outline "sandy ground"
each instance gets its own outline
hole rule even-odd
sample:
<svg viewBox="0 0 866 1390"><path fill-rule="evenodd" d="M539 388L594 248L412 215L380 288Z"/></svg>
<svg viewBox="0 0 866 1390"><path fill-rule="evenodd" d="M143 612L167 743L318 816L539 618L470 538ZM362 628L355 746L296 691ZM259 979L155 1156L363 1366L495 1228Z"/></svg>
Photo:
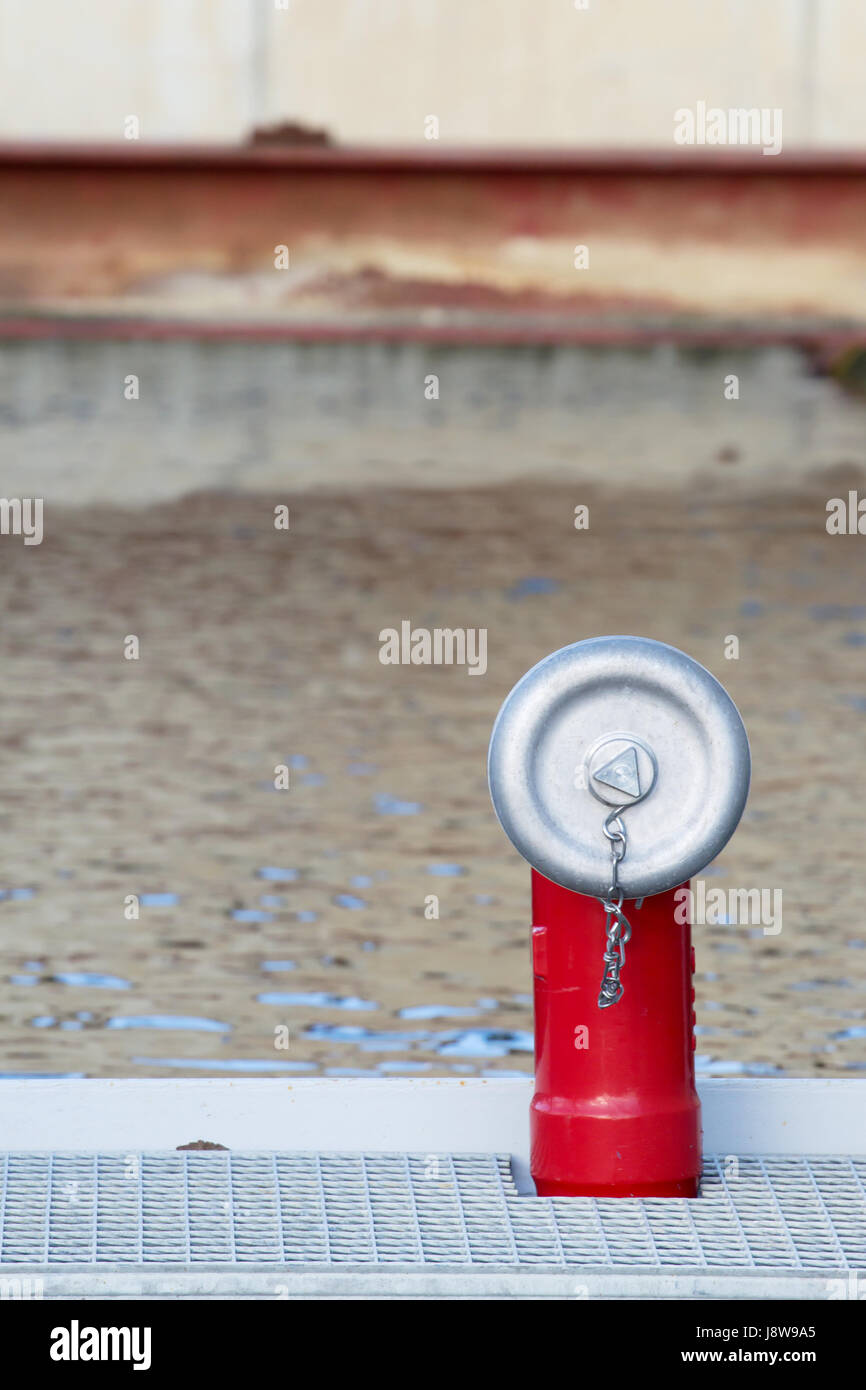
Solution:
<svg viewBox="0 0 866 1390"><path fill-rule="evenodd" d="M721 459L698 489L537 486L236 496L205 493L140 509L55 509L41 547L4 537L0 767L4 899L0 903L0 1068L5 1074L181 1075L199 1065L330 1069L531 1070L527 870L500 832L486 797L485 756L491 723L502 699L525 668L564 643L604 632L640 632L683 647L723 679L742 711L752 740L755 781L745 819L707 884L783 890L783 932L720 925L696 929L700 1065L763 1064L798 1074L847 1074L866 1065L866 934L858 901L862 862L866 635L865 540L825 534L825 498L864 480L850 467L760 494L737 485L736 461ZM487 628L489 667L482 677L458 668L382 666L377 634L406 618L417 626ZM283 993L337 996L355 1006L261 1001ZM401 1018L400 1010L426 1005L466 1011L455 1017ZM273 530L274 502L291 503L291 531ZM124 917L127 895L177 895L141 901L139 920ZM591 504L590 531L574 531L575 502ZM274 790L276 765L290 764L290 789ZM727 635L740 637L740 659L724 660ZM140 659L124 659L126 635L140 638ZM439 894L439 920L423 917L428 894ZM278 1028L289 1029L289 1049L274 1048Z"/></svg>

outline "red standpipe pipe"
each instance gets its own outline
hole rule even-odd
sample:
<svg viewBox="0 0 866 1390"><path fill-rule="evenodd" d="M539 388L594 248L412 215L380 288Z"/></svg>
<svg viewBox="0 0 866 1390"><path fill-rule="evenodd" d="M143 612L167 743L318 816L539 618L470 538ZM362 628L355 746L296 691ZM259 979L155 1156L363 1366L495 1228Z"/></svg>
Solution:
<svg viewBox="0 0 866 1390"><path fill-rule="evenodd" d="M625 992L618 1003L600 1011L597 1005L605 941L602 903L554 884L532 869L532 932L535 1015L535 1091L531 1106L531 1172L539 1196L652 1197L697 1197L701 1163L700 1107L694 1083L694 958L689 925L675 921L677 889L644 899L639 910L632 901L622 907L633 928L622 977Z"/></svg>

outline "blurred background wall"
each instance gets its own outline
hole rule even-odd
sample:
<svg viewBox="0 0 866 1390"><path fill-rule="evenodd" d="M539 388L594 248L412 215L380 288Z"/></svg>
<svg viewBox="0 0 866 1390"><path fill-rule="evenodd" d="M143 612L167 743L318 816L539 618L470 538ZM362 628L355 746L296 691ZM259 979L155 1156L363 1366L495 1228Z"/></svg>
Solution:
<svg viewBox="0 0 866 1390"><path fill-rule="evenodd" d="M783 107L787 147L858 147L866 127L866 87L861 70L866 41L866 7L850 0L668 0L663 6L639 0L437 0L177 0L0 1L0 139L103 141L122 139L126 117L136 115L143 141L242 142L254 128L288 120L323 130L337 143L424 143L426 117L436 115L444 143L670 147L673 110L702 100L713 106Z"/></svg>

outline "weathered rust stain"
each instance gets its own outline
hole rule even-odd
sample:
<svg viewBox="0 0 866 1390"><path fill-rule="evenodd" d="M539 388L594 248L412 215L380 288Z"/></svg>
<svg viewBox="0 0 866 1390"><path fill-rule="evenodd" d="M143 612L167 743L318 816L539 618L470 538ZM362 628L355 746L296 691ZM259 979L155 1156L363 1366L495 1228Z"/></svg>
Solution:
<svg viewBox="0 0 866 1390"><path fill-rule="evenodd" d="M427 165L362 164L342 152L253 150L221 159L85 158L0 158L0 313L8 317L55 313L245 320L264 324L309 321L334 324L361 313L368 324L422 326L451 315L465 323L539 319L549 326L681 319L767 326L821 320L829 331L858 333L866 324L866 165L826 170L798 166L766 176L731 162L715 171L629 164L570 168ZM590 270L574 269L573 248L580 243L590 247ZM290 270L274 270L275 246L289 246Z"/></svg>

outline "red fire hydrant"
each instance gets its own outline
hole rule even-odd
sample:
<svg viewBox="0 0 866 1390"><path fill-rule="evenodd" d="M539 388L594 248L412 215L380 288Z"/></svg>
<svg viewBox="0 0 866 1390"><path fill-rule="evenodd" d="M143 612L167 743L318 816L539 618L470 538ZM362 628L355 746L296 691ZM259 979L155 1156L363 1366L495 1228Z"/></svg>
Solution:
<svg viewBox="0 0 866 1390"><path fill-rule="evenodd" d="M733 703L711 673L676 649L641 637L609 637L578 643L546 658L520 680L502 706L491 739L489 770L493 805L507 834L531 865L536 1077L530 1117L532 1176L540 1196L696 1197L701 1166L700 1112L694 1077L694 960L683 887L724 846L739 821L748 791L750 760L745 728Z"/></svg>
<svg viewBox="0 0 866 1390"><path fill-rule="evenodd" d="M531 1112L531 1170L539 1196L696 1196L701 1164L700 1112L694 1081L694 995L690 927L674 921L678 903L674 891L645 898L639 910L632 901L622 905L634 932L628 947L628 987L615 1008L599 1013L599 943L603 932L604 910L598 901L558 886L532 869L532 947L534 984L536 1077Z"/></svg>

